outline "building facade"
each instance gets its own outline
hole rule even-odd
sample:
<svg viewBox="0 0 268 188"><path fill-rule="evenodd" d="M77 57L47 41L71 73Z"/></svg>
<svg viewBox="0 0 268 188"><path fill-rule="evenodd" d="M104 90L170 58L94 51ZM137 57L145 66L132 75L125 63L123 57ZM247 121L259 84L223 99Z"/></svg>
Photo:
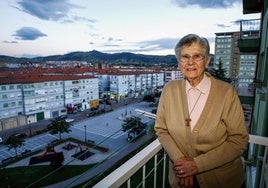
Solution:
<svg viewBox="0 0 268 188"><path fill-rule="evenodd" d="M90 101L98 99L98 78L90 76L76 76L72 75L68 76L51 76L38 75L40 76L34 75L29 76L21 75L10 77L11 76L2 77L0 87L0 98L1 96L0 105L0 131L7 129L41 121L47 119L52 119L66 114L69 106L80 108L90 108Z"/></svg>
<svg viewBox="0 0 268 188"><path fill-rule="evenodd" d="M226 75L224 75L228 78L231 78L232 80L237 82L236 85L242 87L247 87L252 83L255 76L255 70L257 62L256 54L255 54L251 52L240 52L238 45L238 41L240 38L241 33L239 32L225 32L221 33L214 33L216 34L215 45L214 68L216 68L216 70L221 60L222 66L226 71Z"/></svg>

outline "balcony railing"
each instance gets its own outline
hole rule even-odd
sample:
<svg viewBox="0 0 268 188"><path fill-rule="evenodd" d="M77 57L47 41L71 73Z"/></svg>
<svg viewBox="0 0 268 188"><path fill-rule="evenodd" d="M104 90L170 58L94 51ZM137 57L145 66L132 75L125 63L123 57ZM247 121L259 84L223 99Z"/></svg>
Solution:
<svg viewBox="0 0 268 188"><path fill-rule="evenodd" d="M255 38L259 38L260 36L260 32L261 20L259 19L252 19L250 20L241 20L240 23L240 38L242 39Z"/></svg>
<svg viewBox="0 0 268 188"><path fill-rule="evenodd" d="M162 155L159 155L163 149L157 139L137 154L106 177L94 186L94 188L101 188L105 187L116 188L124 185L129 188L131 187L132 178L138 170L142 168L142 176L141 181L137 187L165 187L167 179L166 164L167 160L166 158L166 154ZM246 173L246 184L247 188L263 188L268 183L265 179L265 173L267 178L267 162L268 142L268 138L254 135L250 135L248 151L247 152L247 156L243 157L244 161L244 165ZM145 173L147 172L146 167L148 163L154 157L154 169L148 172L153 174L153 184L146 184L149 178L152 179L151 175ZM139 110L135 110L138 112L150 118L156 118L155 114L154 114ZM156 174L158 173L160 163L161 165L162 171L161 175ZM160 186L158 182L157 184L159 178L163 181ZM158 156L162 156L162 158L158 160Z"/></svg>
<svg viewBox="0 0 268 188"><path fill-rule="evenodd" d="M238 46L241 54L242 52L246 53L250 52L253 53L258 53L259 51L260 44L261 26L261 20L259 19L253 19L251 20L241 20L240 23L240 37L238 40Z"/></svg>

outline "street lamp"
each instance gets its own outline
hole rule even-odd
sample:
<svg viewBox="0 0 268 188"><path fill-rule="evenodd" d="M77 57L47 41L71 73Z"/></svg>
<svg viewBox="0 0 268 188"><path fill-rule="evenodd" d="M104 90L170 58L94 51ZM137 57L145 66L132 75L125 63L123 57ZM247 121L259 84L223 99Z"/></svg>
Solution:
<svg viewBox="0 0 268 188"><path fill-rule="evenodd" d="M127 101L125 101L125 116L127 116Z"/></svg>
<svg viewBox="0 0 268 188"><path fill-rule="evenodd" d="M87 142L86 133L86 125L84 125L84 129L85 133L84 131L85 135L85 144Z"/></svg>
<svg viewBox="0 0 268 188"><path fill-rule="evenodd" d="M29 125L29 135L32 136L32 130L31 121L30 119L28 123Z"/></svg>

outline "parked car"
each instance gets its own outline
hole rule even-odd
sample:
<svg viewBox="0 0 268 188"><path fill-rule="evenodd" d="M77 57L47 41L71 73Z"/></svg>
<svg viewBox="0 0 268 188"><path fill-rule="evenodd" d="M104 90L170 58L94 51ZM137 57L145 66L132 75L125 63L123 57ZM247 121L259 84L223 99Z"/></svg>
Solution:
<svg viewBox="0 0 268 188"><path fill-rule="evenodd" d="M23 139L27 137L27 134L23 133L16 133L13 135L20 138L24 138Z"/></svg>
<svg viewBox="0 0 268 188"><path fill-rule="evenodd" d="M55 120L60 121L61 120L65 120L67 117L67 115L63 115L56 117Z"/></svg>
<svg viewBox="0 0 268 188"><path fill-rule="evenodd" d="M74 121L74 119L70 118L65 119L65 121L69 123L70 123Z"/></svg>

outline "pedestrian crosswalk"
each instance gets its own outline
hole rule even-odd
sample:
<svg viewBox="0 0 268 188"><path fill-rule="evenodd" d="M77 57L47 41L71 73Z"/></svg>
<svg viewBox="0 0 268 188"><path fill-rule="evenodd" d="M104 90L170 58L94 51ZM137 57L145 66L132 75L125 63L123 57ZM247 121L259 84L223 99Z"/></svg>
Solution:
<svg viewBox="0 0 268 188"><path fill-rule="evenodd" d="M86 132L89 133L96 134L104 137L108 137L114 139L116 139L126 134L126 133L121 130L121 125L119 126L116 124L111 125L108 123L101 123L103 124L99 124L87 125L86 128ZM76 128L80 130L84 130L85 129L83 124L78 124L73 127Z"/></svg>

